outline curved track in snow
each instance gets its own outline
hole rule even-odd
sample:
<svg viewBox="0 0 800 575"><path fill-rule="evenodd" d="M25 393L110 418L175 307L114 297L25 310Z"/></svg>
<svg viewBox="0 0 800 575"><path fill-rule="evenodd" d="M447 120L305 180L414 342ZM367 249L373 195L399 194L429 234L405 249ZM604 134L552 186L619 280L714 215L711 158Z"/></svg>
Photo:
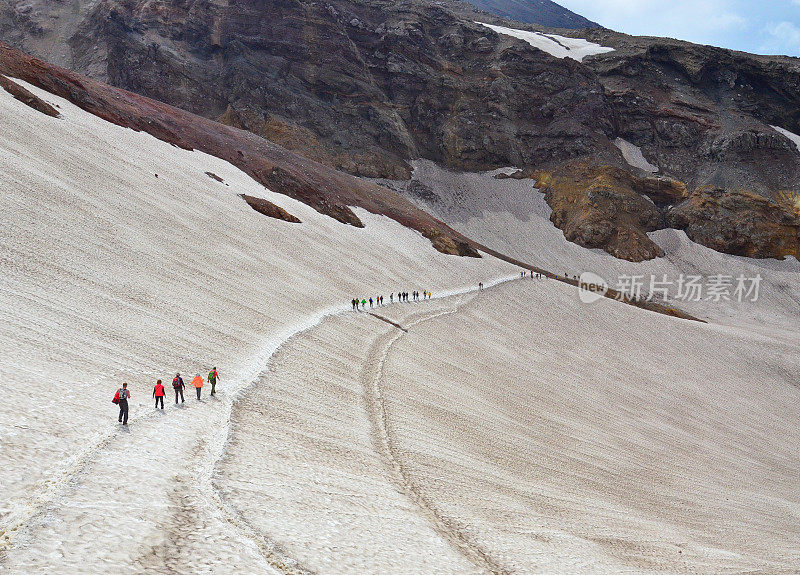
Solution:
<svg viewBox="0 0 800 575"><path fill-rule="evenodd" d="M363 382L368 410L374 429L373 438L377 450L386 461L390 472L399 489L410 499L429 520L439 534L450 543L452 547L486 572L495 575L505 575L513 573L501 564L477 542L471 539L462 527L449 518L438 508L434 502L428 499L417 485L412 474L403 461L402 454L393 437L392 425L387 412L382 387L386 357L394 345L413 327L458 312L462 304L471 302L477 295L465 301L456 301L451 309L429 311L412 318L410 322L404 325L406 329L400 332L394 331L374 339L369 349L368 358L364 365L361 377Z"/></svg>

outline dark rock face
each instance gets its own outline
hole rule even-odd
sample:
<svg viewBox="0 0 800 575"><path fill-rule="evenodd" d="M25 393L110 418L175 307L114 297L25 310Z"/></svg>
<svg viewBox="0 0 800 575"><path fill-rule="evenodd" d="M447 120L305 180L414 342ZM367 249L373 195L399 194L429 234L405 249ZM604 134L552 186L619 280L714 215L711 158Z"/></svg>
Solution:
<svg viewBox="0 0 800 575"><path fill-rule="evenodd" d="M425 157L454 168L471 169L517 164L531 165L574 158L606 145L604 133L612 129L601 86L592 72L574 61L555 59L534 48L461 18L436 3L378 0L316 2L243 0L235 2L149 2L133 0L84 0L79 18L26 11L27 20L59 21L59 32L29 24L27 33L3 29L2 34L16 44L46 58L50 39L58 44L69 67L112 84L251 131L312 158L361 176L408 177L407 159ZM30 0L43 11L57 9L44 0Z"/></svg>
<svg viewBox="0 0 800 575"><path fill-rule="evenodd" d="M570 29L598 28L599 25L549 0L464 0L480 9L494 15L524 23L537 24L548 27Z"/></svg>
<svg viewBox="0 0 800 575"><path fill-rule="evenodd" d="M691 188L709 185L724 188L744 188L770 198L778 189L800 189L800 154L794 144L770 126L775 125L800 134L800 59L778 57L768 58L666 39L633 38L608 31L589 31L590 37L618 50L587 60L587 65L596 72L605 89L608 103L613 110L614 134L639 146L647 157L669 175L685 182Z"/></svg>
<svg viewBox="0 0 800 575"><path fill-rule="evenodd" d="M321 2L306 0L213 0L150 2L143 0L6 0L0 3L0 36L24 48L93 77L256 134L314 160L356 175L400 179L409 177L408 159L425 158L457 170L481 170L507 166L571 174L565 178L582 191L594 187L596 172L585 172L586 180L576 181L570 167L577 161L587 169L613 165L644 181L644 174L627 165L611 141L619 137L633 143L664 174L693 191L709 186L732 193L738 189L771 202L780 190L800 190L800 150L771 124L800 134L800 59L761 57L666 39L634 38L599 28L558 33L579 36L615 48L614 52L586 58L583 63L555 58L519 40L496 34L472 19L499 20L451 0L328 0ZM573 225L566 237L631 258L651 256L653 247L615 220L597 216L613 204L650 222L653 206L625 193L622 198L599 197L579 204L587 212L553 220L558 225ZM297 171L269 171L258 176L263 182L317 202L323 196ZM735 254L742 248L732 240L718 242L711 223L696 219L696 226L708 226L708 233L694 232L694 237ZM353 226L361 223L344 203L316 206ZM478 0L510 10L533 6L509 0ZM635 188L636 195L652 197L663 220L669 198L657 198ZM541 14L554 7L546 1L533 7ZM737 234L757 233L755 227L744 227ZM736 209L761 213L742 204ZM755 254L772 252L763 248L750 250Z"/></svg>

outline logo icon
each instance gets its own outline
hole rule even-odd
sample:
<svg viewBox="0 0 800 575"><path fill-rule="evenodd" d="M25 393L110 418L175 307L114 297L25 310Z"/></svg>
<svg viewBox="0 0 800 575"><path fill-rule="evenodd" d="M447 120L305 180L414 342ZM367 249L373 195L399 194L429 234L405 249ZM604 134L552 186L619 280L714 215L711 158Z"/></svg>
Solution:
<svg viewBox="0 0 800 575"><path fill-rule="evenodd" d="M579 279L579 299L584 303L591 304L603 298L609 289L607 282L600 276L591 272L583 272Z"/></svg>

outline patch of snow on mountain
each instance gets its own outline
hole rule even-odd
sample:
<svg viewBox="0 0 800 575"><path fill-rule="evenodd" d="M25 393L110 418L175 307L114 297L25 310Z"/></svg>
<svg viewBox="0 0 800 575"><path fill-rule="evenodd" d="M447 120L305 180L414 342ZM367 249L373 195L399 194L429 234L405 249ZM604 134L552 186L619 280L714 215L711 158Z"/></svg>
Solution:
<svg viewBox="0 0 800 575"><path fill-rule="evenodd" d="M610 52L615 48L601 46L583 39L566 37L554 34L547 34L504 27L480 22L475 22L493 30L498 33L514 37L526 41L531 45L555 57L563 59L567 57L580 62L587 56L595 55Z"/></svg>
<svg viewBox="0 0 800 575"><path fill-rule="evenodd" d="M796 134L785 129L777 126L770 126L774 129L786 137L794 143L799 152L800 150L800 135Z"/></svg>
<svg viewBox="0 0 800 575"><path fill-rule="evenodd" d="M612 142L621 152L626 162L630 165L650 173L655 173L659 171L658 167L648 162L644 157L641 148L621 138L617 138Z"/></svg>

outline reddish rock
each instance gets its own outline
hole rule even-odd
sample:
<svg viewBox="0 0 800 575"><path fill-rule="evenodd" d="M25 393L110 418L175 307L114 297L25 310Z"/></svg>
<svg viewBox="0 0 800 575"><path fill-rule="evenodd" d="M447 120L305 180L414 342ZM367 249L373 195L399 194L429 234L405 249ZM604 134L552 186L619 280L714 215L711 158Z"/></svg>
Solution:
<svg viewBox="0 0 800 575"><path fill-rule="evenodd" d="M55 118L60 118L60 113L54 107L39 98L23 87L4 76L0 75L0 86L15 98L30 107L42 113Z"/></svg>
<svg viewBox="0 0 800 575"><path fill-rule="evenodd" d="M253 197L245 194L241 194L241 197L256 211L266 216L292 223L301 223L301 220L288 212L284 209L265 199Z"/></svg>

